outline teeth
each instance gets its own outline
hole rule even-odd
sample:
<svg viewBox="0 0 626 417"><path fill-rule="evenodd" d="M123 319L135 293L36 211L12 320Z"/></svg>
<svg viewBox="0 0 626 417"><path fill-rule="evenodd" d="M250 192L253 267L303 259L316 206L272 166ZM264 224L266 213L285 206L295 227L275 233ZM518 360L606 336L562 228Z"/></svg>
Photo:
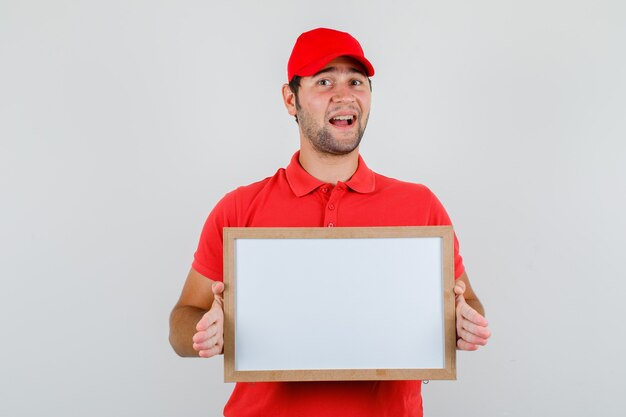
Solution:
<svg viewBox="0 0 626 417"><path fill-rule="evenodd" d="M337 116L332 119L334 120L352 120L354 116L348 115L344 116Z"/></svg>

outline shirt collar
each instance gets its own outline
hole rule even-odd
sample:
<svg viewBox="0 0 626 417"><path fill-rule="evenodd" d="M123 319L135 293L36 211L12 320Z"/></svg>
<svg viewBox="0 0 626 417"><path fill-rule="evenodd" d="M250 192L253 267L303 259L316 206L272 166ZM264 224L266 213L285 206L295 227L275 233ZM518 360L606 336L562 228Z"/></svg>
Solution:
<svg viewBox="0 0 626 417"><path fill-rule="evenodd" d="M286 178L292 190L297 197L301 197L313 191L325 183L311 176L301 165L299 161L299 150L293 156L289 164L286 169ZM359 154L358 161L358 166L356 171L350 179L344 184L354 191L365 194L375 191L375 174L367 166Z"/></svg>

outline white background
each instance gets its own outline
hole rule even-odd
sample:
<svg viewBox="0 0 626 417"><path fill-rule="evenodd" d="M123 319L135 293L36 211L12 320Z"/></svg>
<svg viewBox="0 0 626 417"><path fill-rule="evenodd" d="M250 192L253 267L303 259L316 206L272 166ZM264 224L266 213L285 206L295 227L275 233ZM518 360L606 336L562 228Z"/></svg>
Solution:
<svg viewBox="0 0 626 417"><path fill-rule="evenodd" d="M375 68L372 114L361 152L372 170L397 178L427 184L442 200L454 222L469 275L486 308L494 336L486 350L458 355L458 382L432 382L424 387L426 416L618 416L623 412L623 322L626 149L626 4L622 1L508 0L368 2L296 1L234 2L186 1L0 1L0 8L0 368L0 416L218 416L233 386L222 383L222 360L180 359L167 344L168 316L182 286L206 215L224 192L270 175L286 164L298 145L296 125L281 105L280 88L286 77L286 61L297 35L306 30L323 25L349 31L360 40Z"/></svg>

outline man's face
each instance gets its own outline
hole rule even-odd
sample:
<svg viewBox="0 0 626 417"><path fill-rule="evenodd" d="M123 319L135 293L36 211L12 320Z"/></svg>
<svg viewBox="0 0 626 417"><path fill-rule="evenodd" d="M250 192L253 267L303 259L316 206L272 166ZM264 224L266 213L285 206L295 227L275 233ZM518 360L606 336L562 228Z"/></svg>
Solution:
<svg viewBox="0 0 626 417"><path fill-rule="evenodd" d="M306 139L316 151L327 154L342 155L350 153L358 147L366 127L370 109L371 97L370 85L363 68L359 62L347 57L340 57L330 62L316 74L310 77L302 77L295 110L302 137Z"/></svg>

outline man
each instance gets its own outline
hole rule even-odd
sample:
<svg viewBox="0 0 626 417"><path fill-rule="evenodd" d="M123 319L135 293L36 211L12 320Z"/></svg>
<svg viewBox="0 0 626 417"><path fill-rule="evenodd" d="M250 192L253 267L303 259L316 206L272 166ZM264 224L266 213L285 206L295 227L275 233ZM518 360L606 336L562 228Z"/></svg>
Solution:
<svg viewBox="0 0 626 417"><path fill-rule="evenodd" d="M374 75L374 68L366 58L358 41L347 33L320 28L302 34L297 40L288 63L288 81L282 89L284 103L289 114L297 118L300 136L300 148L286 169L280 169L274 176L231 192L218 203L207 219L193 263L179 300L171 314L170 342L178 355L208 357L221 354L223 349L223 302L222 227L272 227L401 226L450 225L450 220L441 204L428 188L387 178L371 171L359 155L358 148L369 117L371 94L370 77ZM335 416L339 417L364 416L422 416L421 381L347 381L336 382L238 383L224 410L226 417L259 416ZM469 283L455 237L455 284L458 349L473 350L486 343L490 335L481 305Z"/></svg>

